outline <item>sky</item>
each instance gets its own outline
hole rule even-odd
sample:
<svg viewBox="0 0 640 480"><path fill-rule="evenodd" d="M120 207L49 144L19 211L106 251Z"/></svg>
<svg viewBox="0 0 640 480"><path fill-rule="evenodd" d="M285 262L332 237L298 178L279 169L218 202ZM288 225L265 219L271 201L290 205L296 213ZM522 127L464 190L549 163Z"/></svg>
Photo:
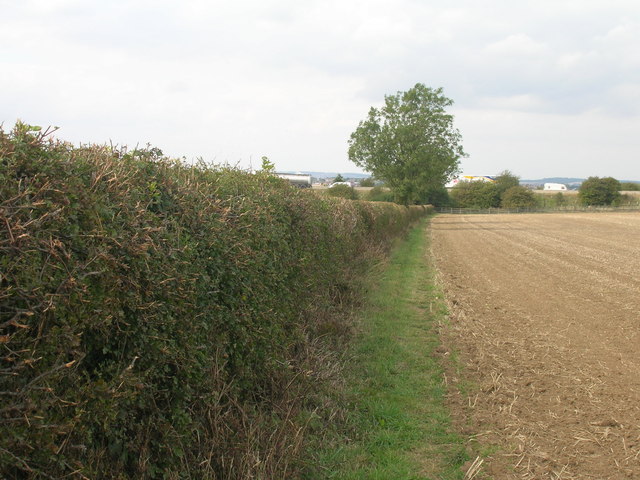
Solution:
<svg viewBox="0 0 640 480"><path fill-rule="evenodd" d="M60 127L55 136L68 142L160 147L167 156L257 168L266 155L280 171L362 172L347 159L348 139L370 108L383 105L385 97L419 84L442 89L455 102L450 110L468 156L460 161L464 175L491 175L507 170L523 178L608 176L640 181L640 3L636 0L459 0L178 0L0 0L0 121L7 132L18 119L33 125Z"/></svg>

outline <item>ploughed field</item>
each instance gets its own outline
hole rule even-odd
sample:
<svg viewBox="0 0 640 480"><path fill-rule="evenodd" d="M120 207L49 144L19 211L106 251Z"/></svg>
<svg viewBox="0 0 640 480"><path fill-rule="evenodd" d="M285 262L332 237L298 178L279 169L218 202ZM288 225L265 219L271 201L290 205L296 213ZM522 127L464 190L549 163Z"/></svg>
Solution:
<svg viewBox="0 0 640 480"><path fill-rule="evenodd" d="M450 367L445 378L451 387L450 400L458 426L486 456L482 471L496 479L605 479L640 478L640 213L578 213L570 214L486 215L441 215L433 219L431 231L433 253L451 312L451 325L443 327L443 355L457 352L460 368Z"/></svg>

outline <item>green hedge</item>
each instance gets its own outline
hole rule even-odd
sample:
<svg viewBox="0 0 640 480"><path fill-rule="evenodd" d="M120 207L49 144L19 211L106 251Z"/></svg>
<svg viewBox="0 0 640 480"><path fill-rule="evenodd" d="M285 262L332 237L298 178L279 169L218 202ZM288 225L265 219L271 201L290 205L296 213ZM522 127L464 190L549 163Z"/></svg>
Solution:
<svg viewBox="0 0 640 480"><path fill-rule="evenodd" d="M310 395L323 374L309 370L317 338L341 321L344 306L353 300L361 276L375 252L385 247L426 209L326 198L290 187L283 181L264 173L254 174L203 165L188 165L164 157L156 148L129 152L100 146L76 147L52 140L47 133L19 123L10 134L0 130L0 476L11 478L275 478L294 475L304 448L304 414Z"/></svg>

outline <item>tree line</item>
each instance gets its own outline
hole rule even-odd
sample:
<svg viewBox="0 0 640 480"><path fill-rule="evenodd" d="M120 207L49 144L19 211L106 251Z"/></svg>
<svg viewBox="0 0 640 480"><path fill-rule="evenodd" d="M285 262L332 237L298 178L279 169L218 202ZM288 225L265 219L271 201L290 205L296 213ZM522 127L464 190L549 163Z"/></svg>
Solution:
<svg viewBox="0 0 640 480"><path fill-rule="evenodd" d="M519 184L519 179L508 170L496 177L495 182L486 182L478 181L458 183L451 191L451 200L454 205L461 208L526 208L535 207L539 203L533 190ZM581 184L578 193L578 203L583 206L600 206L619 205L624 198L620 191L635 191L639 189L637 184L630 182L621 182L611 177L595 177L590 177ZM557 206L565 205L566 199L561 191L555 194L553 203Z"/></svg>
<svg viewBox="0 0 640 480"><path fill-rule="evenodd" d="M401 204L432 204L436 206L453 205L464 208L523 208L536 206L538 202L532 190L519 184L519 178L507 170L498 175L494 182L460 182L449 192L445 187L446 183L460 173L460 159L466 156L462 143L462 136L453 124L453 116L446 111L454 102L445 96L442 88L434 89L419 83L409 90L385 97L384 105L379 108L372 107L365 118L351 135L349 142L348 156L351 161L383 182L389 190L389 195L375 194L376 199L392 200ZM589 177L580 187L579 200L582 205L614 205L622 200L620 190L640 190L640 185L630 182L622 183L611 177ZM335 196L355 196L355 192L334 191ZM560 204L563 197L559 196L556 203Z"/></svg>

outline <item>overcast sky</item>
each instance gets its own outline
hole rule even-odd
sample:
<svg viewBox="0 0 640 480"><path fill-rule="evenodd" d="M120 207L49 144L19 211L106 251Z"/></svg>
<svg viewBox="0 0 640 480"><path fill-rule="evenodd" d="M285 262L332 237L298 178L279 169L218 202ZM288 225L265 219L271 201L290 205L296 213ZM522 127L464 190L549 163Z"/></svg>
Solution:
<svg viewBox="0 0 640 480"><path fill-rule="evenodd" d="M640 2L636 0L439 1L413 0L100 0L0 0L0 121L8 131L18 118L30 124L60 126L57 137L76 143L153 144L171 156L248 166L260 164L260 156L267 155L279 170L360 171L347 158L347 140L371 106L381 106L385 95L408 89L417 83L442 88L455 103L452 112L469 156L461 162L464 174L491 175L507 169L523 178L609 176L640 181Z"/></svg>

